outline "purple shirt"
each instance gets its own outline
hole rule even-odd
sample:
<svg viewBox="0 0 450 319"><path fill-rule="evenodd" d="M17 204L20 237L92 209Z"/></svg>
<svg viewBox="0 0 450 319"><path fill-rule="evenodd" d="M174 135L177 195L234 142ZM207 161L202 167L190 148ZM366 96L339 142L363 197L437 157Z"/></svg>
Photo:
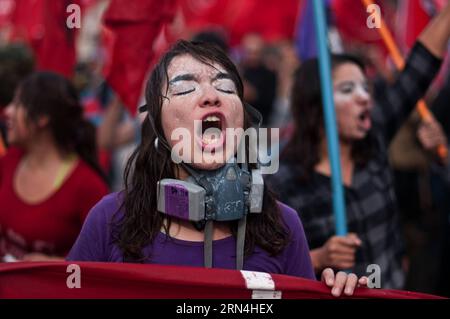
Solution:
<svg viewBox="0 0 450 319"><path fill-rule="evenodd" d="M280 211L289 231L291 240L282 252L274 257L256 245L253 253L245 259L243 269L248 270L296 276L311 279L315 279L307 243L301 222L295 210L279 202ZM118 246L111 241L111 228L110 223L114 214L120 205L118 193L113 193L106 196L92 208L73 247L67 257L68 261L124 262L123 255ZM143 249L144 255L151 255L151 260L147 260L146 263L173 265L203 267L203 242L194 242L170 238L165 234L160 232L152 243ZM231 236L226 238L213 241L213 268L236 269L236 239Z"/></svg>

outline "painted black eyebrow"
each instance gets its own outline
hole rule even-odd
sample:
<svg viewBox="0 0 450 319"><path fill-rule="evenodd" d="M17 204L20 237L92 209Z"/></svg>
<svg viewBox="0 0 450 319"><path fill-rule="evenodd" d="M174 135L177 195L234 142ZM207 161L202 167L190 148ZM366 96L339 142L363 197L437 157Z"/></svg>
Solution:
<svg viewBox="0 0 450 319"><path fill-rule="evenodd" d="M232 76L231 78L230 74L222 72L220 72L216 74L212 79L212 81L214 81L222 79L227 79L232 80Z"/></svg>
<svg viewBox="0 0 450 319"><path fill-rule="evenodd" d="M192 74L184 74L176 76L176 77L169 81L169 85L176 83L174 82L183 81L197 81L197 78Z"/></svg>
<svg viewBox="0 0 450 319"><path fill-rule="evenodd" d="M169 81L169 85L171 85L179 81L198 81L197 77L195 75L191 74L183 74L177 76L171 80ZM211 80L213 82L217 80L224 79L228 79L232 80L231 76L227 73L221 72L217 73Z"/></svg>

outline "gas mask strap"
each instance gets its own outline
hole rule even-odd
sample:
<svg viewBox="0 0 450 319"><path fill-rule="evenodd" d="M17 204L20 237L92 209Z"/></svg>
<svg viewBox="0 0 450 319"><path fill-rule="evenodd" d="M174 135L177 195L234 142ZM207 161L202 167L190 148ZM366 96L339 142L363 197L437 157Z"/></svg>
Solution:
<svg viewBox="0 0 450 319"><path fill-rule="evenodd" d="M213 228L213 221L211 220L207 220L206 223L204 233L205 238L204 239L204 266L207 268L212 268L212 256Z"/></svg>
<svg viewBox="0 0 450 319"><path fill-rule="evenodd" d="M247 216L246 215L238 221L237 237L236 246L236 269L238 270L243 270L244 254L245 241L246 227L246 220Z"/></svg>

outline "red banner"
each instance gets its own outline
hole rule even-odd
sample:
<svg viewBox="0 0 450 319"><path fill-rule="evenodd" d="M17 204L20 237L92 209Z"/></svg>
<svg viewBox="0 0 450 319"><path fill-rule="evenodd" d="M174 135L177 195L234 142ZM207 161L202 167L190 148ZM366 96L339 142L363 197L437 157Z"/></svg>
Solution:
<svg viewBox="0 0 450 319"><path fill-rule="evenodd" d="M282 275L245 271L157 265L128 264L120 263L66 262L29 263L0 263L0 299L9 298L54 298L58 299L77 298L150 298L183 299L187 298L200 299L236 299L265 298L300 299L304 298L313 299L334 299L330 293L330 289L320 282ZM424 294L402 291L361 288L357 288L353 296L345 298L406 299L434 299L439 297Z"/></svg>

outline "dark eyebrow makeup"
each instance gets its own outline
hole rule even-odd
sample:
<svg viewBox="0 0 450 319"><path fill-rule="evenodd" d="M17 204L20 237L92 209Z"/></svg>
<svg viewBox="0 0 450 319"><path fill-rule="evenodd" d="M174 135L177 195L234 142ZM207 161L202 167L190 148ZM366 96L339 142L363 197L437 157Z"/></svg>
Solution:
<svg viewBox="0 0 450 319"><path fill-rule="evenodd" d="M197 81L197 78L192 74L182 74L177 76L171 80L169 81L169 85L173 84L180 81Z"/></svg>
<svg viewBox="0 0 450 319"><path fill-rule="evenodd" d="M222 79L227 79L232 80L231 75L227 73L220 72L216 74L212 79L212 81L214 81Z"/></svg>
<svg viewBox="0 0 450 319"><path fill-rule="evenodd" d="M198 80L196 76L192 74L183 74L175 77L171 80L169 81L169 85L171 85L177 82L182 81L194 81L198 82ZM217 80L224 79L230 79L231 81L231 76L227 73L219 72L211 79L212 81L213 82Z"/></svg>

